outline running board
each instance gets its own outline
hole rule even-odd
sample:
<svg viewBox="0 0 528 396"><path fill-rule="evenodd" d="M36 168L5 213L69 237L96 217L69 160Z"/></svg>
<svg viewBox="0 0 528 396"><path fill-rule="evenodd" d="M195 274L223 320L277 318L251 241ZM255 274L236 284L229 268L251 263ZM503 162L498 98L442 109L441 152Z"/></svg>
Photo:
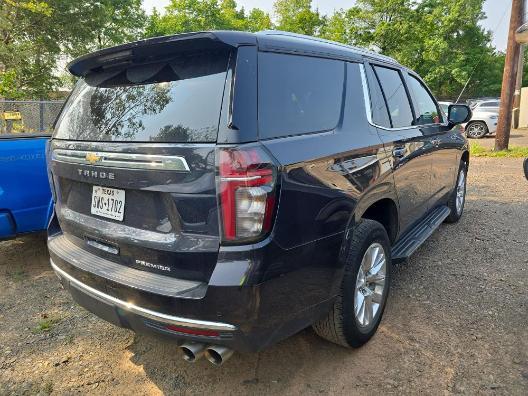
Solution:
<svg viewBox="0 0 528 396"><path fill-rule="evenodd" d="M429 237L450 214L450 210L446 205L435 208L423 218L411 229L404 234L392 248L392 261L395 263L401 262L407 260Z"/></svg>

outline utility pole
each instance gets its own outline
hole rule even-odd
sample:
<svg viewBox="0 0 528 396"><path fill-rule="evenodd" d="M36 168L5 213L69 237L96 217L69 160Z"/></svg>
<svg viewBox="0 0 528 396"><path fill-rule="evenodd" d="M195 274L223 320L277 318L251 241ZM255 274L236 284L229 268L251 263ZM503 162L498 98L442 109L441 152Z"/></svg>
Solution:
<svg viewBox="0 0 528 396"><path fill-rule="evenodd" d="M508 40L501 92L501 99L495 143L495 151L503 150L508 148L512 118L512 108L516 82L518 65L519 63L518 58L520 53L519 48L520 46L515 39L516 30L522 25L524 13L524 0L512 0L512 6L510 20Z"/></svg>

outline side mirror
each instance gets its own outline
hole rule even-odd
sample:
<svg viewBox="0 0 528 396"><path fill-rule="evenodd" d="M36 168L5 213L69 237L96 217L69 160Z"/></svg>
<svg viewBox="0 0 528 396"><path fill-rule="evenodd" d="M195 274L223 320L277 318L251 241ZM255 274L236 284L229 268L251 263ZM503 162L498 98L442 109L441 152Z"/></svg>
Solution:
<svg viewBox="0 0 528 396"><path fill-rule="evenodd" d="M448 106L448 120L450 124L454 125L466 123L470 120L472 116L472 112L469 106L460 104L453 104Z"/></svg>

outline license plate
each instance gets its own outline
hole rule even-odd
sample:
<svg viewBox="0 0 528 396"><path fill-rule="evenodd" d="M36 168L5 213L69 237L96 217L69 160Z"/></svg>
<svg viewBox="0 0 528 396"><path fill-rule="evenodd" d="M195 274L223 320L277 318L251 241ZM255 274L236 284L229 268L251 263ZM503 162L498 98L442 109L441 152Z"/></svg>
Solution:
<svg viewBox="0 0 528 396"><path fill-rule="evenodd" d="M123 220L125 203L125 190L116 189L98 186L93 186L91 210L91 213L100 216L121 221Z"/></svg>

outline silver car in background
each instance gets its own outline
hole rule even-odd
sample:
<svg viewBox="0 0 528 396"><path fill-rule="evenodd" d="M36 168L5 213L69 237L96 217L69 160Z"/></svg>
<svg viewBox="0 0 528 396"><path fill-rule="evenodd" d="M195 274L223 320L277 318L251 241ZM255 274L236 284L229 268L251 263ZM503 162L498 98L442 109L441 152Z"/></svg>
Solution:
<svg viewBox="0 0 528 396"><path fill-rule="evenodd" d="M498 119L500 101L496 99L491 99L489 100L485 100L473 101L470 106L472 109L473 114L471 120L467 123L463 125L468 138L481 138L489 134L494 134L496 131ZM442 101L444 102L438 102L443 112L447 115L448 106L454 103Z"/></svg>

